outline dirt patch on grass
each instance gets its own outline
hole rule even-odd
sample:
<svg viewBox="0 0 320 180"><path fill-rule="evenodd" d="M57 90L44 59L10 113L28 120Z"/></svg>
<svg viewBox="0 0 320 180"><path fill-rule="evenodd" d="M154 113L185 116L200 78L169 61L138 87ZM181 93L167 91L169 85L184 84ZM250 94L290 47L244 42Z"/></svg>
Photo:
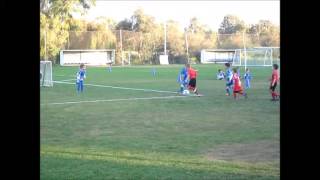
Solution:
<svg viewBox="0 0 320 180"><path fill-rule="evenodd" d="M217 147L207 152L206 157L209 160L217 160L236 161L240 161L252 163L268 162L277 163L280 161L280 144L278 140L271 141L267 141L265 140L263 141L259 141L254 143L246 144L240 144L240 143L224 145L217 146Z"/></svg>

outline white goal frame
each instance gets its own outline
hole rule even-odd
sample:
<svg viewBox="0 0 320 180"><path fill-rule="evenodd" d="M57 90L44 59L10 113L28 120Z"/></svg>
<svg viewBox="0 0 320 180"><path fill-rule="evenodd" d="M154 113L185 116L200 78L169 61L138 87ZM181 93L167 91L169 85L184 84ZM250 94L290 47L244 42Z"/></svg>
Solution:
<svg viewBox="0 0 320 180"><path fill-rule="evenodd" d="M269 67L273 65L274 57L273 59L274 54L273 53L275 49L281 50L280 49L279 47L255 47L257 48L243 49L236 49L235 52L232 63L232 66L244 66L245 68L248 66L255 66L259 67L260 66L265 67ZM255 54L257 56L255 57L251 57ZM258 56L260 56L261 57L256 57Z"/></svg>
<svg viewBox="0 0 320 180"><path fill-rule="evenodd" d="M52 62L50 61L40 61L40 86L45 87L51 87L53 86L52 73Z"/></svg>

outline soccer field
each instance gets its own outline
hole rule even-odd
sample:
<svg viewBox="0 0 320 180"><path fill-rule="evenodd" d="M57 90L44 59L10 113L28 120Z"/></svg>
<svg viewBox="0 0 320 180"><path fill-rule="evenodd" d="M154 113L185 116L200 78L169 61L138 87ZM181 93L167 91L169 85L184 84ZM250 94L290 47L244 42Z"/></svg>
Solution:
<svg viewBox="0 0 320 180"><path fill-rule="evenodd" d="M40 175L42 179L279 179L280 169L279 165L280 111L279 102L272 102L269 92L269 80L272 71L272 67L250 67L252 75L251 87L248 91L248 99L241 98L235 101L232 97L225 96L225 81L215 80L218 69L224 69L223 65L211 64L207 65L192 65L198 70L197 86L203 97L187 96L182 96L177 93L179 86L176 80L179 72L183 65L115 67L109 73L106 67L87 67L87 77L82 95L76 93L75 78L78 67L67 67L53 66L53 73L54 87L41 87L41 137ZM152 67L156 67L156 76L152 76ZM245 72L241 68L241 75Z"/></svg>

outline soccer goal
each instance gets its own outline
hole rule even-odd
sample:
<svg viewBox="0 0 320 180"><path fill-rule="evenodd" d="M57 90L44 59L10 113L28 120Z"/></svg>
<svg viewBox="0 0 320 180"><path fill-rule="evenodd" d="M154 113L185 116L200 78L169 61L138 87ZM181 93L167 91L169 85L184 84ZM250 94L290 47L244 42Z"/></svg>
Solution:
<svg viewBox="0 0 320 180"><path fill-rule="evenodd" d="M112 63L116 62L115 61L115 49L100 49L98 50L61 50L60 53L60 65L64 66L65 65L78 65L84 63L82 64L93 65L104 65Z"/></svg>
<svg viewBox="0 0 320 180"><path fill-rule="evenodd" d="M53 86L52 75L52 62L50 61L40 61L40 86L52 87Z"/></svg>
<svg viewBox="0 0 320 180"><path fill-rule="evenodd" d="M233 66L246 66L244 67L251 66L272 66L274 60L278 60L279 56L280 58L279 52L279 48L277 47L262 47L260 48L240 49L236 49L235 52L232 63Z"/></svg>
<svg viewBox="0 0 320 180"><path fill-rule="evenodd" d="M204 49L202 50L201 51L201 63L205 63L203 64L210 63L221 63L232 62L236 52L236 50L232 49Z"/></svg>

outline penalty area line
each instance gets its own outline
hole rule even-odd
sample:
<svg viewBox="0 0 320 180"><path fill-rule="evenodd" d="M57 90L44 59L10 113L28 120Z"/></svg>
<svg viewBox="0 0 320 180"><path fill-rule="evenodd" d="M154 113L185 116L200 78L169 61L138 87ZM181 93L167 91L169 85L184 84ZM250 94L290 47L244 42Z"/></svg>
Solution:
<svg viewBox="0 0 320 180"><path fill-rule="evenodd" d="M76 101L64 102L50 103L40 104L43 105L55 105L72 104L89 103L105 102L109 102L124 101L128 101L141 100L145 100L162 99L168 99L179 98L194 97L198 97L196 96L190 95L188 96L171 96L155 97L138 98L134 98L118 99L111 99L99 100L83 101Z"/></svg>
<svg viewBox="0 0 320 180"><path fill-rule="evenodd" d="M171 93L178 94L178 92L168 91L157 90L149 89L132 88L124 87L110 86L106 85L90 84L85 84L85 86L103 87L110 88L118 89L131 90L139 91L152 92L167 93ZM60 81L52 81L55 83L68 84L75 85L75 83L66 82Z"/></svg>

